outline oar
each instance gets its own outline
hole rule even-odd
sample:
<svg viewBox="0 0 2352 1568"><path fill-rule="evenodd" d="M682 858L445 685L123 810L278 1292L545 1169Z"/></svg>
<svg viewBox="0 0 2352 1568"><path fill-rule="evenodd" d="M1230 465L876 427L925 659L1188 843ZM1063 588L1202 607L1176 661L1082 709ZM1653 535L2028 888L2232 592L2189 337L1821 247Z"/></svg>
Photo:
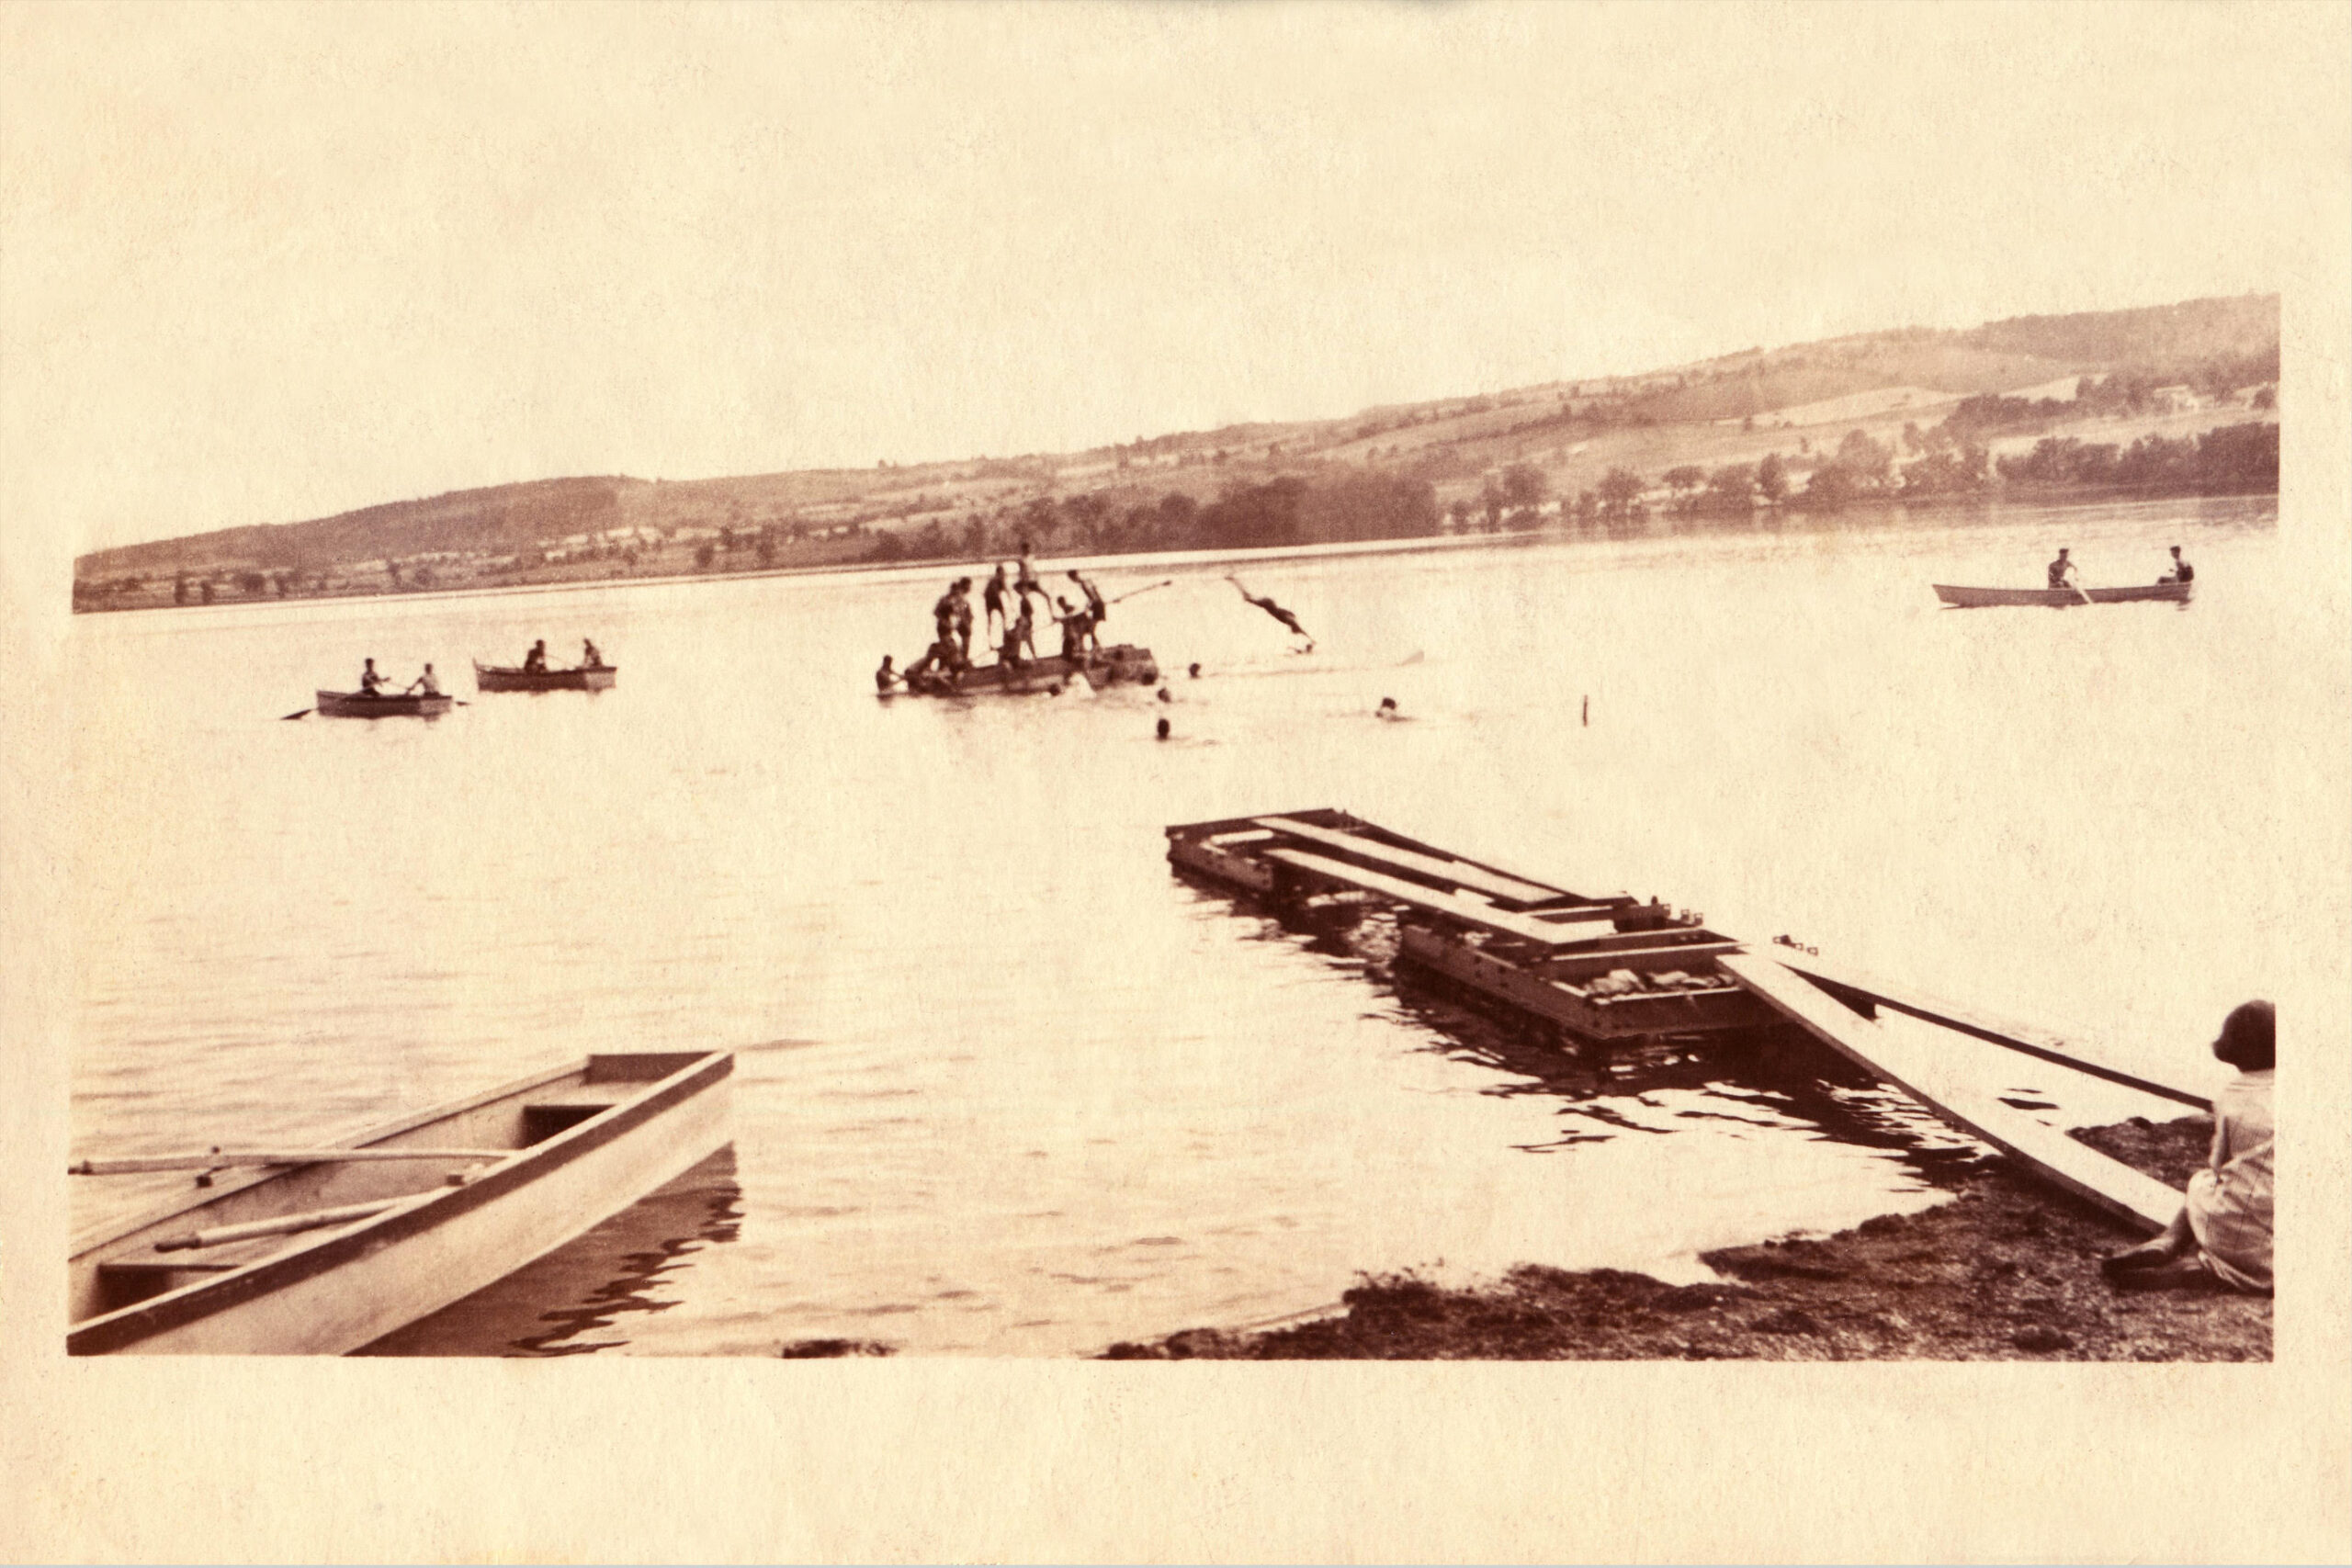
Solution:
<svg viewBox="0 0 2352 1568"><path fill-rule="evenodd" d="M370 1217L420 1194L411 1194L401 1197L285 1215L273 1219L215 1227L158 1241L153 1245L156 1251L166 1252L211 1247L253 1238L334 1225Z"/></svg>
<svg viewBox="0 0 2352 1568"><path fill-rule="evenodd" d="M243 1166L294 1166L309 1164L429 1159L481 1160L503 1158L514 1149L477 1149L393 1147L390 1148L327 1148L292 1151L214 1149L206 1152L82 1160L69 1165L69 1175L117 1175L187 1169L215 1169Z"/></svg>
<svg viewBox="0 0 2352 1568"><path fill-rule="evenodd" d="M315 710L312 708L308 707L282 716L282 721L299 720Z"/></svg>
<svg viewBox="0 0 2352 1568"><path fill-rule="evenodd" d="M1107 604L1116 604L1148 592L1172 585L1174 580L1164 580L1114 597L1106 601Z"/></svg>

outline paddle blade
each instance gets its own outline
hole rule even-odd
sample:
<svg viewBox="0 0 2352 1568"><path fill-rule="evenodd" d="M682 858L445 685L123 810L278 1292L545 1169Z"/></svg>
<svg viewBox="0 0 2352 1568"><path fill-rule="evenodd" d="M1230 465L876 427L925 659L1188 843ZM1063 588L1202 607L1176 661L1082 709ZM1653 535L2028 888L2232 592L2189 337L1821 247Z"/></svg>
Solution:
<svg viewBox="0 0 2352 1568"><path fill-rule="evenodd" d="M300 720L314 710L307 707L306 708L282 716L281 721Z"/></svg>

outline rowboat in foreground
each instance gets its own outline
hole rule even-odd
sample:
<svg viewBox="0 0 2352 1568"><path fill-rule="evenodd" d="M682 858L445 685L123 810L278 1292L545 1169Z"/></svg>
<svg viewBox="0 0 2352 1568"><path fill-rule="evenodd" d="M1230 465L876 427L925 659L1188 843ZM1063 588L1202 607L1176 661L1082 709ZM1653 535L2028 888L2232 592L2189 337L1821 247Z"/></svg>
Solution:
<svg viewBox="0 0 2352 1568"><path fill-rule="evenodd" d="M568 690L600 691L615 686L618 667L603 664L563 669L531 671L517 667L487 666L476 660L473 664L478 690L485 693L499 692Z"/></svg>
<svg viewBox="0 0 2352 1568"><path fill-rule="evenodd" d="M2191 598L2193 582L2162 582L2144 586L2082 589L2011 589L1971 587L1933 584L1934 592L1945 604L1954 607L2038 606L2064 607L2093 604L2154 601L2187 604Z"/></svg>
<svg viewBox="0 0 2352 1568"><path fill-rule="evenodd" d="M996 693L1019 694L1066 688L1080 679L1097 689L1121 683L1154 684L1160 676L1150 649L1131 645L1117 645L1086 653L1076 660L1057 656L1021 661L1011 666L1000 661L969 669L957 675L910 669L899 691L910 694L948 696Z"/></svg>
<svg viewBox="0 0 2352 1568"><path fill-rule="evenodd" d="M146 1156L77 1163L76 1174L198 1169L197 1188L178 1201L77 1239L69 1260L70 1354L146 1353L345 1354L456 1302L572 1239L725 1146L731 1053L600 1054L461 1100L372 1127L330 1149Z"/></svg>
<svg viewBox="0 0 2352 1568"><path fill-rule="evenodd" d="M315 690L315 710L322 716L375 718L389 716L412 716L436 717L448 713L455 699L442 694L378 694Z"/></svg>

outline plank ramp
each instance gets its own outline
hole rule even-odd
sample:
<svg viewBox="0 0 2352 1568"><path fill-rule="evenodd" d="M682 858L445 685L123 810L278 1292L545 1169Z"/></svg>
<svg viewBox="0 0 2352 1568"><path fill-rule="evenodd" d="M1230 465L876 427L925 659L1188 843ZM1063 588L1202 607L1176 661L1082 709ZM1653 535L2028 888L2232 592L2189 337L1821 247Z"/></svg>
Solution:
<svg viewBox="0 0 2352 1568"><path fill-rule="evenodd" d="M1519 903L1539 903L1569 897L1566 890L1532 883L1470 863L1396 847L1370 838L1323 828L1282 817L1267 817L1255 819L1259 827L1391 866L1447 881L1497 897Z"/></svg>
<svg viewBox="0 0 2352 1568"><path fill-rule="evenodd" d="M1382 894L1396 900L1462 922L1550 947L1565 945L1591 934L1593 924L1614 926L1606 913L1580 922L1555 923L1501 909L1472 897L1441 891L1303 851L1283 848L1265 851L1262 856L1349 886Z"/></svg>
<svg viewBox="0 0 2352 1568"><path fill-rule="evenodd" d="M2099 1047L1951 1001L1905 985L1899 992L1885 980L1840 960L1833 962L1810 953L1752 943L1750 947L1791 969L1868 997L1875 1003L1986 1042L2202 1111L2211 1108L2209 1096L2153 1079L2113 1065Z"/></svg>
<svg viewBox="0 0 2352 1568"><path fill-rule="evenodd" d="M1718 957L1721 966L1769 1005L1846 1057L1894 1086L1945 1121L2024 1164L2037 1175L2145 1232L2160 1231L2179 1213L2184 1194L2132 1168L2006 1104L1986 1089L1962 1081L1945 1061L1866 1020L1775 958L1747 953Z"/></svg>

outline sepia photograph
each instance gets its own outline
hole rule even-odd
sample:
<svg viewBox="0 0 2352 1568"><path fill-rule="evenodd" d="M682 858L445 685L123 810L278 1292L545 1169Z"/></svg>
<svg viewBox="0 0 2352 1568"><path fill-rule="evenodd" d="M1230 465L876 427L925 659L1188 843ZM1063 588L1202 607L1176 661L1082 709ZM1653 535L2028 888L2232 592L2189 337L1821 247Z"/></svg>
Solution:
<svg viewBox="0 0 2352 1568"><path fill-rule="evenodd" d="M2341 6L18 6L0 19L0 513L6 513L9 1217L0 1243L7 1561L2337 1560L2351 1551L2346 1103L2352 130Z"/></svg>

